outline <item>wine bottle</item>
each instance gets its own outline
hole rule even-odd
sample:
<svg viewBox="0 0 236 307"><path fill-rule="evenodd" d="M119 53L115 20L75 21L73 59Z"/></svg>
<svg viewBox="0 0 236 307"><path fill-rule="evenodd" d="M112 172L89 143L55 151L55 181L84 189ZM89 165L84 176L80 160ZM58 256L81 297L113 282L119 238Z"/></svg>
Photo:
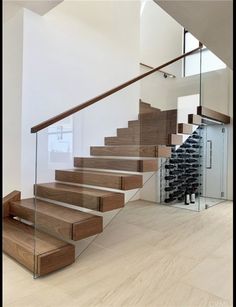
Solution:
<svg viewBox="0 0 236 307"><path fill-rule="evenodd" d="M197 134L193 134L192 137L196 139L201 139L202 137L201 136Z"/></svg>
<svg viewBox="0 0 236 307"><path fill-rule="evenodd" d="M185 151L188 153L195 153L196 151L194 149L190 148Z"/></svg>
<svg viewBox="0 0 236 307"><path fill-rule="evenodd" d="M169 183L170 186L175 186L180 184L184 182L180 180L176 180Z"/></svg>
<svg viewBox="0 0 236 307"><path fill-rule="evenodd" d="M172 191L176 188L174 187L168 186L170 187L165 187L165 189L163 190L168 191Z"/></svg>
<svg viewBox="0 0 236 307"><path fill-rule="evenodd" d="M189 144L184 143L182 146L184 148L191 148L191 145Z"/></svg>
<svg viewBox="0 0 236 307"><path fill-rule="evenodd" d="M170 163L174 164L179 163L178 160L179 159L170 159L169 162Z"/></svg>
<svg viewBox="0 0 236 307"><path fill-rule="evenodd" d="M189 158L192 156L189 154L178 154L178 158Z"/></svg>
<svg viewBox="0 0 236 307"><path fill-rule="evenodd" d="M197 168L203 166L200 164L192 164L192 167Z"/></svg>
<svg viewBox="0 0 236 307"><path fill-rule="evenodd" d="M194 144L198 143L198 141L194 139L187 139L186 142L190 144Z"/></svg>
<svg viewBox="0 0 236 307"><path fill-rule="evenodd" d="M163 179L168 180L172 180L176 178L175 176L165 176L165 178Z"/></svg>
<svg viewBox="0 0 236 307"><path fill-rule="evenodd" d="M180 164L179 163L178 168L183 169L188 168L192 165L191 164L183 163L184 164Z"/></svg>
<svg viewBox="0 0 236 307"><path fill-rule="evenodd" d="M189 158L191 159L186 159L186 162L189 163L193 163L197 162L197 159Z"/></svg>
<svg viewBox="0 0 236 307"><path fill-rule="evenodd" d="M198 170L195 168L190 168L185 170L187 171L185 172L189 173L196 172Z"/></svg>
<svg viewBox="0 0 236 307"><path fill-rule="evenodd" d="M186 191L185 196L185 204L188 205L190 204L190 195L188 191Z"/></svg>
<svg viewBox="0 0 236 307"><path fill-rule="evenodd" d="M175 175L183 173L182 172L182 170L173 170L168 173L171 175Z"/></svg>
<svg viewBox="0 0 236 307"><path fill-rule="evenodd" d="M197 144L193 144L192 147L198 149L198 148L202 148L203 147Z"/></svg>
<svg viewBox="0 0 236 307"><path fill-rule="evenodd" d="M190 198L190 203L195 203L195 195L194 191L191 191Z"/></svg>
<svg viewBox="0 0 236 307"><path fill-rule="evenodd" d="M192 157L195 158L201 158L202 156L198 154L193 154Z"/></svg>
<svg viewBox="0 0 236 307"><path fill-rule="evenodd" d="M168 164L166 165L165 166L166 169L171 169L175 168L175 165L170 164Z"/></svg>
<svg viewBox="0 0 236 307"><path fill-rule="evenodd" d="M176 153L183 153L184 151L184 149L180 148L179 147L176 151Z"/></svg>

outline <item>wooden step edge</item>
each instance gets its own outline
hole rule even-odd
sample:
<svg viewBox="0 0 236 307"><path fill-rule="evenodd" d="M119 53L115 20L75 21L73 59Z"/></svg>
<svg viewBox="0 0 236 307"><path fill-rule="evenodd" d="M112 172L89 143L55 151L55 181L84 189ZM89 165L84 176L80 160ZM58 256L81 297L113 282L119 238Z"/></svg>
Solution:
<svg viewBox="0 0 236 307"><path fill-rule="evenodd" d="M16 190L12 192L7 195L3 198L3 215L2 217L4 218L9 216L9 211L11 202L13 201L17 201L21 199L21 192Z"/></svg>
<svg viewBox="0 0 236 307"><path fill-rule="evenodd" d="M102 233L103 229L103 219L101 216L97 216L93 215L95 216L87 220L76 223L73 224L72 235L72 240L77 241L97 234Z"/></svg>
<svg viewBox="0 0 236 307"><path fill-rule="evenodd" d="M104 212L105 212L117 209L123 208L125 204L125 195L122 193L111 193L111 195L107 195L99 198L99 211Z"/></svg>
<svg viewBox="0 0 236 307"><path fill-rule="evenodd" d="M169 146L174 145L181 145L183 142L183 137L182 135L174 134L169 134L168 137L168 144Z"/></svg>
<svg viewBox="0 0 236 307"><path fill-rule="evenodd" d="M13 220L8 217L4 218L3 231L3 251L8 255L24 266L32 272L39 276L42 276L51 273L68 265L72 264L75 260L75 249L74 245L65 242L61 243L61 246L40 254L34 254L34 243L31 249L20 242L15 240L14 237L11 238L10 230L6 235L5 223L13 223L18 227L23 228L27 232L27 236L32 236L32 243L35 239L35 231L31 226L23 224L18 221ZM52 236L44 234L44 237L52 238ZM53 239L59 242L61 240ZM37 246L37 240L36 242L36 248ZM37 234L36 235L36 241L37 239ZM22 237L22 242L24 239ZM37 233L40 233L38 230Z"/></svg>
<svg viewBox="0 0 236 307"><path fill-rule="evenodd" d="M202 124L202 117L198 115L194 114L188 114L188 123L194 125L198 125L198 126Z"/></svg>
<svg viewBox="0 0 236 307"><path fill-rule="evenodd" d="M90 214L83 220L78 222L73 222L73 223L63 220L45 212L40 211L40 207L39 205L35 211L33 208L19 204L19 202L12 202L10 206L10 215L18 217L34 223L36 218L37 229L51 233L64 239L67 239L77 241L102 232L103 227L102 225L103 221L103 217ZM52 204L56 210L57 206L54 204ZM65 208L73 212L73 209Z"/></svg>
<svg viewBox="0 0 236 307"><path fill-rule="evenodd" d="M133 189L138 188L142 185L142 175L127 174L117 173L114 174L109 172L99 172L101 173L95 171L85 172L85 176L88 176L88 178L84 178L84 180L80 180L77 175L77 172L68 170L55 170L55 180L63 182L70 182L80 184L84 184L88 185L121 190L129 190ZM83 176L83 171L78 171L79 174Z"/></svg>
<svg viewBox="0 0 236 307"><path fill-rule="evenodd" d="M156 157L166 158L171 157L171 148L167 146L156 146Z"/></svg>
<svg viewBox="0 0 236 307"><path fill-rule="evenodd" d="M183 134L191 135L193 131L193 126L190 124L182 123L178 123L178 133Z"/></svg>
<svg viewBox="0 0 236 307"><path fill-rule="evenodd" d="M202 117L218 121L225 124L229 124L230 122L230 116L227 115L220 112L218 112L203 106L198 106L197 109L197 114L201 116Z"/></svg>
<svg viewBox="0 0 236 307"><path fill-rule="evenodd" d="M141 160L143 159L131 160L127 159L111 158L106 158L98 157L100 158L90 157L85 158L81 157L74 157L74 166L77 167L84 167L92 169L102 169L107 170L105 169L120 171L124 171L141 172L139 173L146 172L157 171L159 167L158 160L156 159L149 159ZM104 166L104 162L103 161L108 164ZM131 164L132 162L132 166L131 168ZM102 164L99 163L103 162Z"/></svg>

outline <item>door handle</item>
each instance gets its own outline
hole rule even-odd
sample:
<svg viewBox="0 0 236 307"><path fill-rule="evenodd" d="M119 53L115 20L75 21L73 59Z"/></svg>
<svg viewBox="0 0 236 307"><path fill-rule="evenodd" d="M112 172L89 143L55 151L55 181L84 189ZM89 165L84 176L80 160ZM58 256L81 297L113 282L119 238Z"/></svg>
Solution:
<svg viewBox="0 0 236 307"><path fill-rule="evenodd" d="M207 145L206 143L207 147L207 152L206 150L207 154L207 161L206 165L207 164L206 168L209 169L213 168L212 167L212 142L211 140L207 140Z"/></svg>

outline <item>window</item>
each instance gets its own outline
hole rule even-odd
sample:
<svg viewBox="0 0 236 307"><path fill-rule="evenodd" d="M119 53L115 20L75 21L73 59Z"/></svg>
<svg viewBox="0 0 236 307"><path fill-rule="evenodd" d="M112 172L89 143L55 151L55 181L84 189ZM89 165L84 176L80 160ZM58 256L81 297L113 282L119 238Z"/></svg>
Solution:
<svg viewBox="0 0 236 307"><path fill-rule="evenodd" d="M203 45L202 52L202 63L201 72L203 73L207 72L221 69L226 68L226 67L225 63L220 60L216 55L209 50ZM199 53L197 53L192 55L185 58L184 59L183 72L183 76L185 77L195 75L200 73L200 58ZM183 52L185 53L189 51L198 47L200 42L194 37L191 33L184 29L184 37L183 41L184 45L183 48Z"/></svg>

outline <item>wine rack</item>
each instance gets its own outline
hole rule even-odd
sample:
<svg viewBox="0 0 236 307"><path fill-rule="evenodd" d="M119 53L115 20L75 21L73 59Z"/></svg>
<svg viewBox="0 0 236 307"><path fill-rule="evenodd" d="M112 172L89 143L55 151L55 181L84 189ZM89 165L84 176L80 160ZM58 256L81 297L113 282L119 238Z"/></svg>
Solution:
<svg viewBox="0 0 236 307"><path fill-rule="evenodd" d="M171 204L182 203L189 204L195 202L195 197L201 196L202 190L202 155L203 142L201 134L201 127L198 127L177 150L172 146L172 153L170 158L165 161L162 165L160 175L160 199L162 203ZM186 201L186 196L190 195L195 196Z"/></svg>

